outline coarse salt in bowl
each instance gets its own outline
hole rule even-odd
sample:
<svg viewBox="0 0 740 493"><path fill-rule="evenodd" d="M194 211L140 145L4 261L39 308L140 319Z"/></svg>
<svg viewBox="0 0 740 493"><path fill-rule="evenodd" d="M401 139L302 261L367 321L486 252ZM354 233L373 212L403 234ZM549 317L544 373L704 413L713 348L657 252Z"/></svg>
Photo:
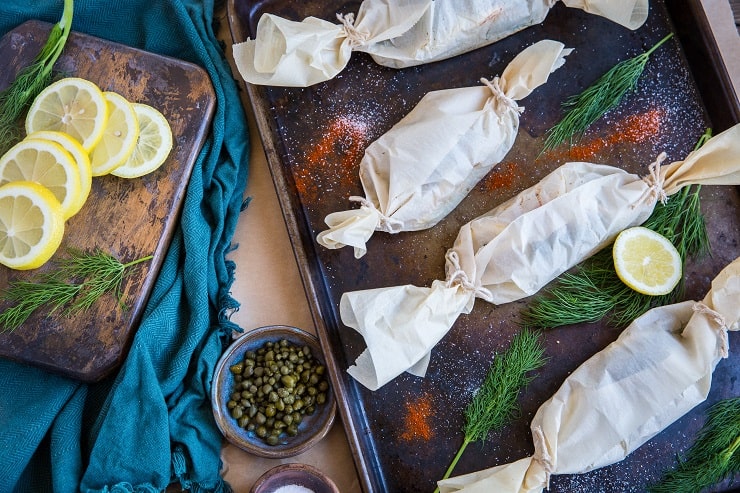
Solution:
<svg viewBox="0 0 740 493"><path fill-rule="evenodd" d="M295 463L290 463L277 466L264 473L255 483L249 493L339 493L339 490L332 480L322 472L316 468L307 464Z"/></svg>

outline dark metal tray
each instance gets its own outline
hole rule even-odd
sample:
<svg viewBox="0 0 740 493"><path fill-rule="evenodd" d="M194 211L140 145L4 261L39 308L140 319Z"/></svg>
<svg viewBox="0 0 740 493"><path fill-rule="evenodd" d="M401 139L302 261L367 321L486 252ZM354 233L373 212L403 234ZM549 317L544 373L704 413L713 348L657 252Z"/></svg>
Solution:
<svg viewBox="0 0 740 493"><path fill-rule="evenodd" d="M633 32L599 17L556 4L544 22L484 48L445 61L399 70L383 68L361 53L354 53L348 67L334 79L308 88L278 88L246 84L322 346L327 355L343 421L364 489L368 492L431 492L462 442L463 409L487 372L493 354L504 350L520 327L520 313L529 300L497 306L478 300L471 314L461 316L433 353L426 378L404 374L373 393L355 382L345 371L365 348L361 336L341 324L337 310L339 299L345 291L406 284L428 286L436 279L444 279L444 252L452 245L460 226L533 184L565 161L581 160L614 165L641 174L662 150L671 161L685 158L707 126L718 133L740 120L740 109L699 2L653 2L647 24ZM377 232L369 242L367 256L355 260L352 249L328 250L315 244L327 213L353 208L347 197L362 194L357 167L366 146L396 123L430 90L477 85L480 78L498 76L513 57L528 45L548 37L576 49L549 82L520 103L525 107L517 141L505 160L489 174L449 216L430 230L392 235ZM458 475L517 460L533 453L529 422L540 405L553 394L572 370L618 337L622 329L601 324L584 324L547 331L544 336L549 361L520 398L521 416L484 442L470 445L453 473ZM710 403L736 395L740 361L735 347L740 341L736 333L730 335L731 357L719 363L708 400L619 463L587 474L552 476L551 492L641 492L692 443ZM617 62L645 51L670 31L678 35L652 56L635 92L590 129L582 141L572 149L561 148L537 158L547 129L557 121L563 99L584 89ZM686 299L702 299L717 272L740 254L740 195L736 187L703 187L702 202L714 255L688 265ZM334 14L356 12L360 2L322 1L228 0L228 16L234 42L250 38L262 13L272 13L295 20L313 16L336 22ZM428 425L428 431L408 427L411 415ZM726 482L711 491L728 491Z"/></svg>

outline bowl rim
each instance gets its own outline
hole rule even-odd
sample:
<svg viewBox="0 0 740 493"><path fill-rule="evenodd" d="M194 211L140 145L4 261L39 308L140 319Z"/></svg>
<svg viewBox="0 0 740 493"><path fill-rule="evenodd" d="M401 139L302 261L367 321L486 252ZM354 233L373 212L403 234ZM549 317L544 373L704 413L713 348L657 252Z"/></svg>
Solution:
<svg viewBox="0 0 740 493"><path fill-rule="evenodd" d="M259 487L263 486L271 479L277 475L287 471L295 470L308 473L308 474L317 478L325 484L333 492L339 493L339 489L332 479L325 473L316 467L310 464L298 462L288 462L272 467L260 475L250 489L250 493L256 493Z"/></svg>
<svg viewBox="0 0 740 493"><path fill-rule="evenodd" d="M326 360L318 338L314 335L297 327L286 325L277 324L263 326L247 331L234 340L224 351L217 363L213 373L211 389L211 405L215 422L223 437L230 443L245 451L261 457L275 459L292 457L308 450L325 437L331 428L335 420L337 407L335 393L331 387L331 382L327 375L327 381L330 385L330 391L325 406L329 407L326 418L323 422L316 421L317 431L301 442L283 447L262 444L257 437L246 439L243 435L236 432L236 425L226 426L233 418L225 410L220 397L227 380L228 361L235 355L246 351L245 347L256 340L264 338L266 342L270 340L277 341L291 335L298 339L308 342L315 351L313 355L326 367ZM274 337L269 336L275 331Z"/></svg>

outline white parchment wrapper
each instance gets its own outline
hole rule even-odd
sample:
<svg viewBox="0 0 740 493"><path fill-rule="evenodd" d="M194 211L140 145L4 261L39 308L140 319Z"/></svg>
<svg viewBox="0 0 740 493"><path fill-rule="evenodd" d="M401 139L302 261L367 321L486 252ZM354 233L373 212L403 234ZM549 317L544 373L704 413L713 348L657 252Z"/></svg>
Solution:
<svg viewBox="0 0 740 493"><path fill-rule="evenodd" d="M344 69L354 51L367 52L381 65L399 68L428 63L452 57L492 43L525 28L543 21L556 0L363 0L356 14L338 15L339 24L311 17L299 22L287 20L271 14L264 14L258 22L255 38L233 45L233 56L238 70L245 81L254 84L281 86L304 87L331 79ZM604 17L631 29L636 29L644 23L648 14L648 0L562 0L565 5Z"/></svg>
<svg viewBox="0 0 740 493"><path fill-rule="evenodd" d="M493 43L528 27L543 22L556 0L523 1L519 0L435 0L419 21L401 36L378 43L367 50L376 62L385 66L400 68L446 59ZM564 5L604 17L633 30L641 26L647 18L649 9L648 0L563 0Z"/></svg>
<svg viewBox="0 0 740 493"><path fill-rule="evenodd" d="M657 202L691 184L740 185L740 123L712 138L685 159L660 167L660 159L650 166L650 174L644 178L607 165L573 162L562 165L533 186L485 214L462 226L453 247L446 253L446 281L435 280L430 287L400 286L343 293L340 303L340 315L344 324L356 330L364 337L367 347L347 371L357 380L373 391L405 371L421 376L425 373L430 351L448 331L459 315L470 312L476 297L495 304L511 302L534 294L556 277L612 242L616 235L625 228L640 225L650 216Z"/></svg>
<svg viewBox="0 0 740 493"><path fill-rule="evenodd" d="M482 86L433 91L426 94L411 112L367 148L358 169L365 196L350 198L361 203L361 208L329 214L324 220L329 229L318 234L317 243L332 249L353 246L356 259L366 254L366 244L375 230L393 233L425 229L433 226L453 210L475 185L501 161L512 147L518 132L521 108L515 102L529 95L533 90L546 82L551 72L562 66L570 51L560 42L543 40L528 47L514 58L499 77L490 82L484 79Z"/></svg>
<svg viewBox="0 0 740 493"><path fill-rule="evenodd" d="M740 330L740 257L722 270L712 283L711 289L702 302L689 301L652 309L637 319L611 344L585 362L568 377L557 392L539 408L531 423L535 452L534 456L508 464L438 482L442 493L456 492L539 493L547 486L551 474L579 474L618 462L706 399L711 386L713 371L720 360L728 355L728 331Z"/></svg>

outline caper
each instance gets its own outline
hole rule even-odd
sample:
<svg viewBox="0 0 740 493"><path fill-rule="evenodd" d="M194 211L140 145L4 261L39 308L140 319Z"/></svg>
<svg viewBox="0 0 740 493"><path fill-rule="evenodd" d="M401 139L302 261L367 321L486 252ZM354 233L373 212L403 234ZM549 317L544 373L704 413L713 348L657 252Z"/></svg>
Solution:
<svg viewBox="0 0 740 493"><path fill-rule="evenodd" d="M246 352L244 358L229 367L234 377L234 386L227 404L227 408L240 427L254 433L266 443L274 445L279 443L283 434L294 436L298 433L298 426L306 415L315 414L319 405L326 402L329 385L323 377L327 369L313 357L311 349L307 346L298 346L285 339L265 343L262 347Z"/></svg>

